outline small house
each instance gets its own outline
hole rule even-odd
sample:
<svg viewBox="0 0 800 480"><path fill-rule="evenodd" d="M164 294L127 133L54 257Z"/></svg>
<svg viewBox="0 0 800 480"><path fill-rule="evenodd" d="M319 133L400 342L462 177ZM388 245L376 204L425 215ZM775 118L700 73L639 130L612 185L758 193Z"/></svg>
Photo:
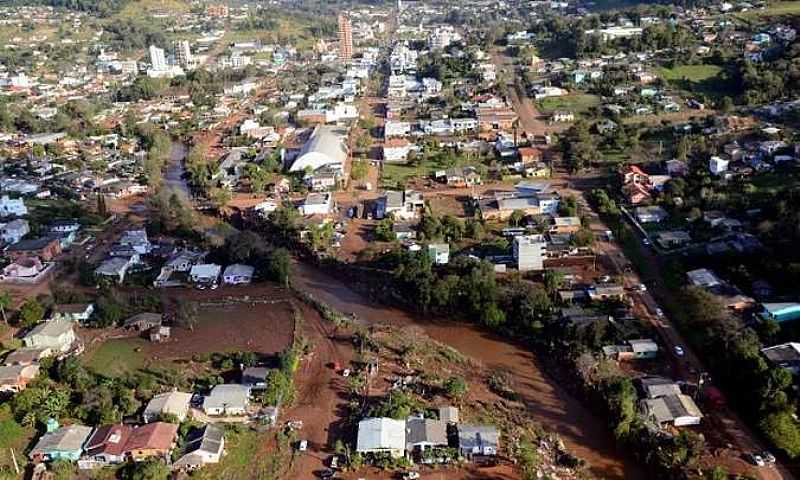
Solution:
<svg viewBox="0 0 800 480"><path fill-rule="evenodd" d="M428 244L428 253L434 263L438 265L444 265L449 263L450 246L446 243L437 243L433 244Z"/></svg>
<svg viewBox="0 0 800 480"><path fill-rule="evenodd" d="M367 418L359 422L356 446L356 452L363 453L387 453L394 458L399 458L403 456L406 448L406 425L405 421L388 418Z"/></svg>
<svg viewBox="0 0 800 480"><path fill-rule="evenodd" d="M800 303L794 302L784 302L782 303L766 303L762 304L762 309L759 315L762 319L768 319L773 320L779 323L795 320L800 318Z"/></svg>
<svg viewBox="0 0 800 480"><path fill-rule="evenodd" d="M180 457L173 465L173 469L178 470L194 470L209 464L219 463L224 450L224 430L215 424L208 424L189 433Z"/></svg>
<svg viewBox="0 0 800 480"><path fill-rule="evenodd" d="M23 339L26 346L32 348L49 348L57 352L65 353L71 349L76 340L72 322L61 320L54 320L41 323L32 329Z"/></svg>
<svg viewBox="0 0 800 480"><path fill-rule="evenodd" d="M406 450L410 452L417 451L423 451L430 448L441 447L446 447L448 444L447 431L447 424L445 421L422 418L409 418L406 423Z"/></svg>
<svg viewBox="0 0 800 480"><path fill-rule="evenodd" d="M29 364L27 365L20 365L0 366L0 392L7 392L16 393L25 389L28 383L32 381L39 375L39 364Z"/></svg>
<svg viewBox="0 0 800 480"><path fill-rule="evenodd" d="M125 320L123 324L124 328L142 332L149 330L154 327L161 326L163 321L163 314L144 312L135 315Z"/></svg>
<svg viewBox="0 0 800 480"><path fill-rule="evenodd" d="M134 428L131 432L124 446L125 453L134 461L141 461L150 458L156 458L167 459L175 444L178 432L178 425L164 422L155 422Z"/></svg>
<svg viewBox="0 0 800 480"><path fill-rule="evenodd" d="M242 373L241 384L253 390L264 390L267 386L267 378L269 373L269 369L265 367L246 367Z"/></svg>
<svg viewBox="0 0 800 480"><path fill-rule="evenodd" d="M25 257L37 257L47 262L52 260L61 253L61 245L59 239L52 237L40 237L38 238L21 240L7 247L5 251L6 255L12 260L16 260Z"/></svg>
<svg viewBox="0 0 800 480"><path fill-rule="evenodd" d="M219 279L222 269L221 265L213 264L198 264L192 266L189 276L191 281L195 284L201 286L212 285L216 285Z"/></svg>
<svg viewBox="0 0 800 480"><path fill-rule="evenodd" d="M90 303L74 303L72 304L57 304L53 307L52 314L52 319L57 320L63 320L75 322L84 323L88 321L94 311L94 304Z"/></svg>
<svg viewBox="0 0 800 480"><path fill-rule="evenodd" d="M640 405L644 415L652 420L657 424L661 426L666 425L672 425L676 427L699 425L703 415L692 398L684 394L675 394L658 397L653 399L647 398L640 401Z"/></svg>
<svg viewBox="0 0 800 480"><path fill-rule="evenodd" d="M232 384L220 384L213 387L209 395L204 398L202 408L205 413L209 415L246 415L249 404L250 389L244 385Z"/></svg>
<svg viewBox="0 0 800 480"><path fill-rule="evenodd" d="M64 426L59 428L56 424L48 425L48 431L38 440L36 444L29 453L29 458L35 462L63 460L70 461L76 461L80 458L83 451L83 446L93 431L92 427L77 425Z"/></svg>
<svg viewBox="0 0 800 480"><path fill-rule="evenodd" d="M225 268L223 275L223 283L233 285L244 284L249 284L252 280L255 270L255 268L251 266L242 264L232 264Z"/></svg>
<svg viewBox="0 0 800 480"><path fill-rule="evenodd" d="M142 415L144 423L150 423L156 421L163 415L171 415L176 417L180 422L184 421L189 411L192 394L176 391L155 395L148 403Z"/></svg>
<svg viewBox="0 0 800 480"><path fill-rule="evenodd" d="M98 427L89 438L84 446L85 455L79 462L79 468L92 468L120 464L126 460L125 453L125 447L132 431L132 427L122 423Z"/></svg>

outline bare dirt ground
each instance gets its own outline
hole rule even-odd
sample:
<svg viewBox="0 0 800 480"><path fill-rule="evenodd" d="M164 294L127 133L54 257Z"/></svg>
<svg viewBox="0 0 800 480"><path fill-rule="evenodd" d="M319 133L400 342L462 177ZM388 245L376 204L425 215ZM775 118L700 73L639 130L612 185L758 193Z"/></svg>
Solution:
<svg viewBox="0 0 800 480"><path fill-rule="evenodd" d="M310 359L304 361L296 377L298 388L297 402L292 408L283 414L283 420L303 420L303 427L300 432L300 438L308 441L308 450L297 457L287 478L309 479L314 477L314 472L325 469L328 457L333 454L333 444L337 438L350 438L352 432L343 433L342 418L344 413L346 398L346 379L333 371L329 364L348 365L354 356L350 343L331 339L334 327L325 322L315 310L300 302L296 303L304 320L300 332L313 346L313 353Z"/></svg>
<svg viewBox="0 0 800 480"><path fill-rule="evenodd" d="M509 373L532 419L542 424L549 430L560 434L569 450L587 462L590 473L598 477L616 479L642 479L647 477L626 453L617 450L615 442L602 419L596 417L554 380L543 372L533 354L500 338L466 324L418 319L402 311L376 304L347 286L341 280L305 264L295 264L295 274L293 280L298 288L310 293L346 314L355 313L359 319L368 324L379 322L398 326L419 325L431 337L455 348L465 355L476 359L489 369L503 369ZM465 476L455 478L482 478Z"/></svg>

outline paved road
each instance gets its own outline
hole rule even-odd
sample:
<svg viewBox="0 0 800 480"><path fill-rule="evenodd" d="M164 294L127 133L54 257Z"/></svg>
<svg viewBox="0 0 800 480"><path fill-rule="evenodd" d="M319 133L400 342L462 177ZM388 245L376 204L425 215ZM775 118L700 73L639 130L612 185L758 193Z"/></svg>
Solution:
<svg viewBox="0 0 800 480"><path fill-rule="evenodd" d="M700 359L688 345L681 334L665 314L658 315L659 310L658 303L654 297L667 298L673 294L665 289L665 283L660 276L644 280L632 269L626 272L624 268L629 262L617 242L598 241L596 245L602 255L606 256L622 274L624 286L628 288L647 283L648 291L635 293L631 295L635 303L634 308L637 315L647 321L655 328L667 350L674 365L676 378L693 383L697 383L699 373L708 371ZM765 451L767 447L736 413L726 406L706 413L712 415L715 423L729 442L741 452ZM764 480L793 479L793 475L780 463L774 467L754 468L741 458L727 458L727 463L737 469ZM608 228L590 208L580 191L572 191L584 210L592 212L589 216L592 230L600 237ZM652 251L640 245L641 254L653 265L652 272L659 272L658 260ZM680 346L685 353L681 356L675 355L675 346Z"/></svg>

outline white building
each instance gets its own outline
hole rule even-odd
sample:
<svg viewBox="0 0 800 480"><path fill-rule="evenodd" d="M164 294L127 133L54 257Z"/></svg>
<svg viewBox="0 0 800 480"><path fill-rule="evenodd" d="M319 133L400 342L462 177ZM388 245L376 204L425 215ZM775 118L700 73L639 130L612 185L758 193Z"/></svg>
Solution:
<svg viewBox="0 0 800 480"><path fill-rule="evenodd" d="M313 193L309 193L303 203L299 208L302 215L310 216L311 215L329 215L333 210L333 195L329 192L315 192Z"/></svg>
<svg viewBox="0 0 800 480"><path fill-rule="evenodd" d="M25 216L28 212L27 208L24 203L23 199L10 199L8 195L3 195L0 199L0 216Z"/></svg>
<svg viewBox="0 0 800 480"><path fill-rule="evenodd" d="M168 67L167 64L164 50L153 45L152 44L149 48L150 61L152 70L157 71L166 71Z"/></svg>
<svg viewBox="0 0 800 480"><path fill-rule="evenodd" d="M728 170L729 165L730 161L717 156L712 156L709 161L709 170L712 174L716 175L720 175Z"/></svg>
<svg viewBox="0 0 800 480"><path fill-rule="evenodd" d="M303 171L309 168L314 171L325 166L338 165L343 166L347 158L347 149L345 141L346 132L341 129L331 126L320 125L316 127L311 136L303 147L299 155L290 168L290 172L294 172Z"/></svg>
<svg viewBox="0 0 800 480"><path fill-rule="evenodd" d="M544 269L543 263L546 252L546 242L543 235L527 235L525 236L518 236L514 238L513 249L513 257L517 264L518 270L522 272L531 271L540 271Z"/></svg>
<svg viewBox="0 0 800 480"><path fill-rule="evenodd" d="M214 264L198 264L192 266L189 276L192 282L198 284L217 284L222 268L220 265Z"/></svg>
<svg viewBox="0 0 800 480"><path fill-rule="evenodd" d="M186 68L191 66L194 64L194 60L193 56L191 52L189 41L185 40L181 40L176 42L175 43L175 60L177 64L181 66Z"/></svg>
<svg viewBox="0 0 800 480"><path fill-rule="evenodd" d="M360 453L388 453L394 458L398 458L404 456L406 445L406 425L405 421L388 418L368 418L359 422L357 438L356 451Z"/></svg>

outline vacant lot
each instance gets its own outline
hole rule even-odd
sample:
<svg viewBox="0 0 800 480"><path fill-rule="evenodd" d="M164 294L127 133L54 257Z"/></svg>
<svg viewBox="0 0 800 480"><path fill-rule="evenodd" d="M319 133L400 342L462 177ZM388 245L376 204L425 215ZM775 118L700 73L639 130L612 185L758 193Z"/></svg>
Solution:
<svg viewBox="0 0 800 480"><path fill-rule="evenodd" d="M589 94L576 94L558 97L551 97L545 98L537 102L537 107L544 113L551 113L555 111L562 110L578 114L586 112L591 108L600 105L601 101L598 96Z"/></svg>
<svg viewBox="0 0 800 480"><path fill-rule="evenodd" d="M722 68L716 65L701 64L697 65L686 65L676 66L672 68L662 68L659 70L663 78L668 81L683 80L687 80L694 83L704 81L717 76L722 72Z"/></svg>
<svg viewBox="0 0 800 480"><path fill-rule="evenodd" d="M144 367L146 363L146 357L143 351L149 346L149 342L140 338L127 338L123 339L111 339L93 347L89 347L83 359L84 364L93 371L99 374L112 377L119 377L136 371Z"/></svg>
<svg viewBox="0 0 800 480"><path fill-rule="evenodd" d="M293 337L294 321L293 306L287 301L279 301L271 304L255 303L238 303L225 306L201 307L197 326L192 330L181 328L173 328L171 340L160 344L148 344L146 351L150 356L168 359L188 358L195 354L230 351L250 351L265 355L272 355L285 349L291 342Z"/></svg>
<svg viewBox="0 0 800 480"><path fill-rule="evenodd" d="M699 64L697 65L679 65L672 68L660 68L658 72L662 78L675 88L688 92L703 94L712 97L720 97L726 95L732 95L736 93L736 87L727 76L725 70L719 66L708 64Z"/></svg>

